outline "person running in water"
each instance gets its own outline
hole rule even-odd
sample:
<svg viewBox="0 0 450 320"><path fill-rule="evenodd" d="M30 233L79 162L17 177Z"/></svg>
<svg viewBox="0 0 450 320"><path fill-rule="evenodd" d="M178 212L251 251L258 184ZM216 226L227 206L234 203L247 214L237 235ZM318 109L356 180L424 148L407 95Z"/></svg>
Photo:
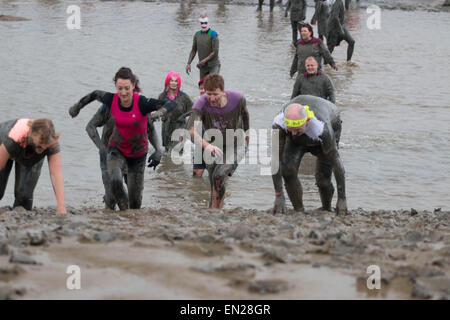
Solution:
<svg viewBox="0 0 450 320"><path fill-rule="evenodd" d="M186 67L186 73L191 73L191 64L198 50L199 63L197 65L200 71L200 78L202 78L209 74L220 72L219 47L219 40L217 32L210 28L208 18L206 14L202 14L199 19L201 30L195 33L193 39L193 43Z"/></svg>
<svg viewBox="0 0 450 320"><path fill-rule="evenodd" d="M248 130L249 128L249 114L246 105L246 100L241 92L228 90L224 90L224 80L219 74L211 74L206 77L204 84L206 93L199 98L194 104L191 116L189 120L188 126L191 138L195 145L204 150L203 154L210 180L211 191L210 202L210 208L222 208L225 194L225 184L228 178L232 176L239 163L245 155L245 149L248 148L249 140ZM232 140L227 140L226 132L229 129L233 130ZM201 136L202 132L198 127L199 123L205 130L205 135ZM238 129L243 129L242 136L236 135Z"/></svg>
<svg viewBox="0 0 450 320"><path fill-rule="evenodd" d="M326 3L326 0L315 0L315 11L313 16L310 21L311 25L315 25L317 21L317 23L319 39L323 41L324 39L327 35L327 26L329 15L329 7Z"/></svg>
<svg viewBox="0 0 450 320"><path fill-rule="evenodd" d="M55 132L54 126L52 121L48 119L15 119L0 123L0 200L4 195L8 180L13 164L15 164L15 182L14 193L15 199L13 207L21 206L28 210L32 210L34 190L38 181L45 156L47 157L51 180L57 203L57 212L61 214L66 214L64 186L59 140L60 135Z"/></svg>
<svg viewBox="0 0 450 320"><path fill-rule="evenodd" d="M105 104L115 121L114 129L110 137L107 149L107 169L110 179L110 192L116 200L120 210L141 208L146 155L148 150L147 133L148 113L153 118L160 117L176 107L175 103L145 97L134 92L138 80L129 68L123 67L118 70L114 78L117 93L111 93L99 90L94 91L84 97L77 103L69 109L69 113L72 117L76 117L84 106L95 100L99 101ZM124 170L126 166L128 195L123 185Z"/></svg>
<svg viewBox="0 0 450 320"><path fill-rule="evenodd" d="M107 148L109 141L109 139L114 129L115 123L114 119L111 115L110 110L103 104L89 122L86 127L86 130L89 136L97 147L99 151L100 159L100 166L102 174L102 179L105 191L104 201L106 209L114 210L117 203L114 197L110 192L110 180L107 168L106 157L107 159ZM155 170L157 165L160 163L162 155L162 151L154 125L149 116L148 121L147 132L148 140L155 150L153 154L149 156L149 167L151 167ZM101 138L97 129L99 127L103 127ZM135 88L135 92L139 92L140 89L138 85ZM124 174L125 180L126 183L126 174Z"/></svg>
<svg viewBox="0 0 450 320"><path fill-rule="evenodd" d="M345 24L345 12L344 5L341 0L328 0L328 5L330 5L330 16L328 21L327 30L327 45L330 53L332 53L335 47L340 45L341 41L344 40L348 43L347 52L347 61L351 60L354 50L355 42Z"/></svg>
<svg viewBox="0 0 450 320"><path fill-rule="evenodd" d="M275 191L275 199L273 213L286 213L286 208L283 190L283 180L290 200L296 212L304 212L302 185L298 178L298 172L303 155L309 152L317 157L315 176L322 204L321 210L331 211L331 205L334 189L331 180L333 172L336 180L338 200L336 206L336 214L347 214L347 208L345 190L345 170L338 151L338 147L342 125L337 107L332 103L319 97L299 95L286 104L274 119L273 124L273 129L278 130L278 141L273 134L272 146L278 145L279 151L279 163L272 162L273 170L272 178Z"/></svg>

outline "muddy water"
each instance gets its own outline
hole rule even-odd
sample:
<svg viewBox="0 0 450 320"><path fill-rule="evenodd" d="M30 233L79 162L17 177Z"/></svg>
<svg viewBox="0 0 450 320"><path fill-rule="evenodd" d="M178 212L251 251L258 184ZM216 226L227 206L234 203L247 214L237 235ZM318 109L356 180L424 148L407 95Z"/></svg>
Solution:
<svg viewBox="0 0 450 320"><path fill-rule="evenodd" d="M182 74L182 89L194 98L198 95L196 87L199 75L195 70L189 77L183 71L191 45L193 32L198 29L197 18L202 11L207 11L213 27L220 35L220 57L227 88L242 91L246 95L253 128L268 128L277 111L289 98L294 81L288 75L293 52L290 46L290 23L278 5L271 16L265 6L263 13L257 13L254 6L216 3L202 4L159 2L84 1L79 3L82 15L81 30L68 30L66 26L66 7L74 1L0 1L0 11L5 15L23 17L31 21L0 21L0 67L2 71L0 111L4 120L16 117L48 117L55 120L57 129L62 133L62 151L67 203L76 207L81 205L100 206L103 192L97 150L83 129L100 104L95 102L87 106L76 119L69 119L67 109L80 98L95 89L113 91L112 77L117 69L124 65L131 67L140 78L145 96L156 97L162 91L165 75L173 69ZM338 72L325 67L337 87L337 105L341 108L344 124L341 153L346 168L348 204L350 208L383 209L449 207L449 188L450 170L449 95L450 72L449 57L450 39L447 34L450 27L450 14L446 12L382 10L381 30L369 30L366 26L367 15L363 7L353 6L347 17L348 26L356 42L353 63L345 64L346 46L337 47L333 55L338 63ZM192 180L190 166L174 166L167 159L156 171L146 172L143 206L148 207L182 208L187 202L206 207L209 192L207 178ZM226 207L266 209L272 205L273 191L271 177L260 175L260 165L241 165L229 183ZM54 205L54 198L46 166L36 190L35 201L36 206ZM320 206L313 176L304 175L302 179L305 189L305 206L310 209ZM13 186L12 177L2 205L12 203ZM313 9L308 7L307 18L312 17Z"/></svg>

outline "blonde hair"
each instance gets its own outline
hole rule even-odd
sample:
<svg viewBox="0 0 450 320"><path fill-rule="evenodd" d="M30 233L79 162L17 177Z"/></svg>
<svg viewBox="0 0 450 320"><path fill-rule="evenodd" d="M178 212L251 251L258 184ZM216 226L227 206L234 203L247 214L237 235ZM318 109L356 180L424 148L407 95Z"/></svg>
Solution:
<svg viewBox="0 0 450 320"><path fill-rule="evenodd" d="M60 136L60 134L55 132L54 126L52 121L44 118L44 119L29 120L31 121L27 122L31 129L31 135L38 136L39 138L39 143L42 144L49 144L53 142L58 140Z"/></svg>

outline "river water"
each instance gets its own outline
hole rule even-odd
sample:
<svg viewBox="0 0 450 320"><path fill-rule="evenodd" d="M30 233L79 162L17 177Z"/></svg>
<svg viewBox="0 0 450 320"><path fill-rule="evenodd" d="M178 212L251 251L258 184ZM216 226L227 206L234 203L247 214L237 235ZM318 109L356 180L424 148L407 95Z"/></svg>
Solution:
<svg viewBox="0 0 450 320"><path fill-rule="evenodd" d="M165 76L172 69L182 75L182 89L194 99L198 96L197 83L199 76L196 69L189 77L183 72L195 32L199 28L197 18L203 10L208 13L212 27L219 33L221 69L227 89L242 91L247 99L251 128L270 128L273 118L282 105L289 100L294 81L288 77L294 52L290 45L291 37L290 22L279 5L270 15L266 5L260 14L254 5L127 1L10 1L1 0L0 14L24 17L30 21L0 21L1 121L19 117L47 117L54 120L56 128L61 134L62 154L67 206L102 206L103 189L97 150L85 132L85 126L100 105L97 101L90 104L73 120L68 114L68 108L89 92L98 89L114 92L112 78L119 67L128 65L139 76L145 97L157 97L162 90ZM369 16L363 7L354 6L347 14L347 24L356 42L352 64L345 63L346 43L336 48L333 56L338 63L339 71L324 67L337 88L337 104L342 112L343 128L340 151L346 171L347 206L352 209L360 207L368 210L409 208L428 209L450 207L450 131L450 92L450 50L450 14L446 12L381 10L381 30L370 30L365 23ZM205 208L209 197L209 178L191 179L191 165L172 165L167 157L156 171L146 171L143 207L181 208L191 201ZM229 182L224 206L263 209L271 208L274 196L271 177L260 174L261 165L241 165ZM55 205L55 201L46 164L35 193L35 206ZM305 205L307 209L318 207L320 203L313 176L301 174L305 192ZM70 30L66 27L67 7L73 4L79 5L81 12L81 30ZM12 204L14 178L12 174L2 205ZM314 9L308 6L307 19L311 18Z"/></svg>

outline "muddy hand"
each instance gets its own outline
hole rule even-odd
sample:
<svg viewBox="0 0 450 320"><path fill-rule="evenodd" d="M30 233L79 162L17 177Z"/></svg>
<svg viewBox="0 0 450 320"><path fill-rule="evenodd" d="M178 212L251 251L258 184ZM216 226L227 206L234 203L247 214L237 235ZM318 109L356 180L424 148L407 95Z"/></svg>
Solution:
<svg viewBox="0 0 450 320"><path fill-rule="evenodd" d="M336 209L336 215L347 215L348 213L347 208L347 204L345 199L339 199L337 200Z"/></svg>
<svg viewBox="0 0 450 320"><path fill-rule="evenodd" d="M71 107L70 106L69 113L72 118L76 117L79 113L80 112L80 108L79 103L76 103L76 104Z"/></svg>
<svg viewBox="0 0 450 320"><path fill-rule="evenodd" d="M272 210L272 214L278 214L276 213L286 214L286 203L285 198L283 193L279 194L281 195L276 195L276 196L273 209Z"/></svg>

